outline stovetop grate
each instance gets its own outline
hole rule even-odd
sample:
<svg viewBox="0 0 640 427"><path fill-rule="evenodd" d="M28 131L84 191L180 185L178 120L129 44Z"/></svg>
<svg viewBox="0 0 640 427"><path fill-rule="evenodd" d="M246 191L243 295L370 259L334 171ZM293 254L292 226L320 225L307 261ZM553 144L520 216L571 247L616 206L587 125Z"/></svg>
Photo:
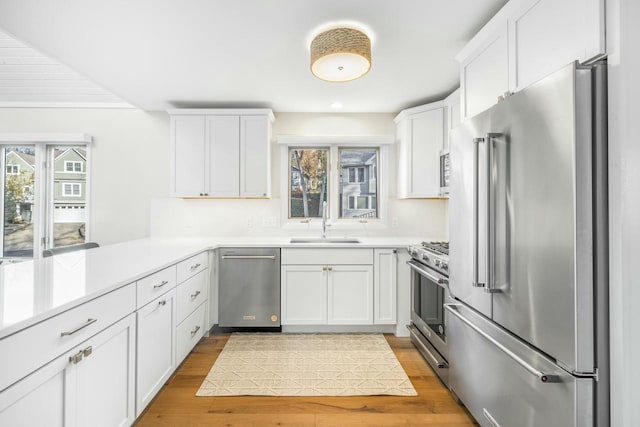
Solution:
<svg viewBox="0 0 640 427"><path fill-rule="evenodd" d="M426 248L431 250L437 253L442 253L440 254L448 255L449 253L449 243L447 242L422 242L421 245Z"/></svg>

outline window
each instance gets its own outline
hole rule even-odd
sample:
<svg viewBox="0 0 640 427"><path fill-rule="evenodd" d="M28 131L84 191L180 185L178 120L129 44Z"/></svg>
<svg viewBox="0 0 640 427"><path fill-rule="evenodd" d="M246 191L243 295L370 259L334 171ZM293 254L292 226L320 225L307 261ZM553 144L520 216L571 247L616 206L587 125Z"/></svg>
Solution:
<svg viewBox="0 0 640 427"><path fill-rule="evenodd" d="M65 161L64 164L64 171L66 172L75 173L79 173L83 172L82 163L81 161Z"/></svg>
<svg viewBox="0 0 640 427"><path fill-rule="evenodd" d="M81 184L79 183L63 183L63 196L72 197L81 197Z"/></svg>
<svg viewBox="0 0 640 427"><path fill-rule="evenodd" d="M288 199L287 206L289 219L308 218L322 218L322 202L327 201L328 217L335 219L375 219L380 218L377 199L378 191L378 172L380 152L380 147L347 147L332 143L329 147L314 146L296 147L287 147L288 165L287 173L288 179Z"/></svg>
<svg viewBox="0 0 640 427"><path fill-rule="evenodd" d="M47 142L16 143L0 141L0 155L4 156L5 173L0 175L1 186L0 199L3 228L3 233L0 233L0 257L21 258L40 257L43 249L77 244L85 241L87 222L86 214L87 200L86 189L88 149L86 143L58 145L49 141L55 141L55 134L51 134L46 137ZM65 180L71 170L83 173L70 182Z"/></svg>
<svg viewBox="0 0 640 427"><path fill-rule="evenodd" d="M379 218L377 204L371 200L376 198L378 190L376 170L378 165L379 148L339 148L341 178L339 191L340 195L340 218Z"/></svg>
<svg viewBox="0 0 640 427"><path fill-rule="evenodd" d="M289 172L290 177L289 190L289 218L299 218L322 217L322 202L328 201L328 167L329 149L323 148L289 148Z"/></svg>

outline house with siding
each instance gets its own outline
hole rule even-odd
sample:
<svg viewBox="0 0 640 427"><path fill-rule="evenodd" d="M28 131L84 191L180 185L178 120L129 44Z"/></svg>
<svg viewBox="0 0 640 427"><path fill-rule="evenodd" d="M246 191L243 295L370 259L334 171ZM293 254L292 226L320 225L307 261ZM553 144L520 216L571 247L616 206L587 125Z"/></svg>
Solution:
<svg viewBox="0 0 640 427"><path fill-rule="evenodd" d="M86 150L76 147L72 147L64 150L55 150L54 155L54 223L71 222L85 222L86 193L86 169L87 157Z"/></svg>
<svg viewBox="0 0 640 427"><path fill-rule="evenodd" d="M346 150L341 153L340 191L341 211L344 218L358 218L377 217L377 151L365 150Z"/></svg>

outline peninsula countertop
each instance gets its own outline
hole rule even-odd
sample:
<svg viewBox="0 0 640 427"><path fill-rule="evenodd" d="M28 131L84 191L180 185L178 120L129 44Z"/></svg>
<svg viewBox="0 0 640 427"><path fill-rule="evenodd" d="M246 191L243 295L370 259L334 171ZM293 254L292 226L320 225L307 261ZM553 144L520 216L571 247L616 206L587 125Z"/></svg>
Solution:
<svg viewBox="0 0 640 427"><path fill-rule="evenodd" d="M213 237L184 239L180 238L150 238L103 246L97 248L58 255L52 257L0 265L0 339L133 282L154 272L183 260L201 252L222 247L338 248L401 248L411 244L419 243L422 239L411 237L358 237L359 243L290 243L291 237L276 236L272 237Z"/></svg>

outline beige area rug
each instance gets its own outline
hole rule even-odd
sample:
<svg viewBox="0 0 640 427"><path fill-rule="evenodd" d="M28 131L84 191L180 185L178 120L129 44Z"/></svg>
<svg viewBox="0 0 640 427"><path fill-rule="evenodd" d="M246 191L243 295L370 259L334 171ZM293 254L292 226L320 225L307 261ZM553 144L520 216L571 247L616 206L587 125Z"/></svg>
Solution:
<svg viewBox="0 0 640 427"><path fill-rule="evenodd" d="M275 396L334 396L389 395L413 396L417 394L405 372L382 334L244 334L232 334L195 396L229 396L252 395Z"/></svg>

